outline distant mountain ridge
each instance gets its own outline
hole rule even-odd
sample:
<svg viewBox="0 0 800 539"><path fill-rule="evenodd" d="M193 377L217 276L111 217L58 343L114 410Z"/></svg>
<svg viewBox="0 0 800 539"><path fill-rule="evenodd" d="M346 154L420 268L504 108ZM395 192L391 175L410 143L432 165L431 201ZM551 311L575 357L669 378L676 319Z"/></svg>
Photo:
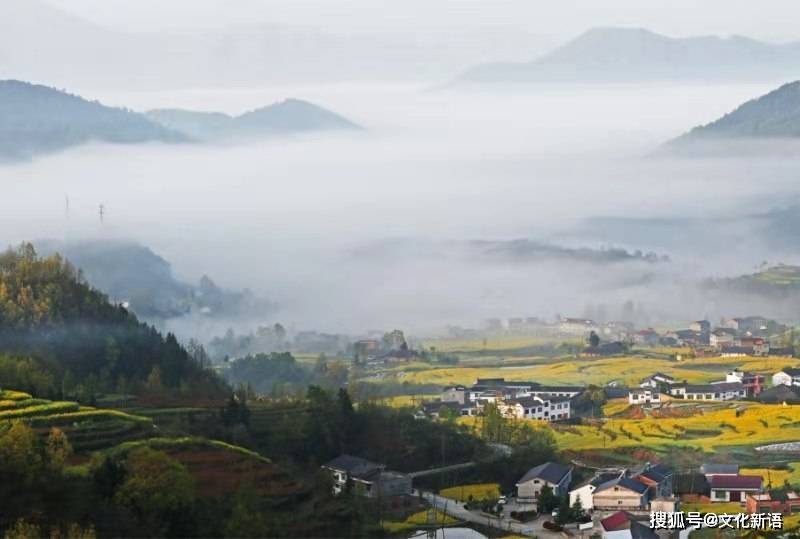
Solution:
<svg viewBox="0 0 800 539"><path fill-rule="evenodd" d="M167 128L175 130L197 139L206 140L223 138L255 136L329 130L352 130L361 128L343 116L309 102L297 99L284 100L237 116L232 116L218 112L207 112L178 109L155 109L145 113L148 118Z"/></svg>
<svg viewBox="0 0 800 539"><path fill-rule="evenodd" d="M16 80L0 80L0 160L29 159L36 155L53 152L93 141L127 144L149 142L182 142L188 139L182 134L166 128L148 119L143 115L127 109L109 107L57 89Z"/></svg>
<svg viewBox="0 0 800 539"><path fill-rule="evenodd" d="M581 82L623 82L669 80L760 80L772 78L792 78L800 76L800 43L771 44L740 36L723 38L712 36L673 38L640 28L595 28L587 31L553 51L529 62L515 63L489 63L476 66L466 71L456 79L457 83Z"/></svg>
<svg viewBox="0 0 800 539"><path fill-rule="evenodd" d="M696 142L719 140L794 138L800 137L800 81L795 81L786 84L758 98L748 101L719 119L708 124L696 127L687 133L670 142L668 146L677 147L686 146Z"/></svg>
<svg viewBox="0 0 800 539"><path fill-rule="evenodd" d="M360 129L356 124L333 112L308 102L296 99L289 99L234 117L219 113L209 113L172 109L154 110L144 114L124 108L110 107L52 87L15 80L1 80L0 85L0 162L24 160L91 142L102 142L120 144L133 144L154 142L169 143L193 142L224 138L236 138L343 129Z"/></svg>

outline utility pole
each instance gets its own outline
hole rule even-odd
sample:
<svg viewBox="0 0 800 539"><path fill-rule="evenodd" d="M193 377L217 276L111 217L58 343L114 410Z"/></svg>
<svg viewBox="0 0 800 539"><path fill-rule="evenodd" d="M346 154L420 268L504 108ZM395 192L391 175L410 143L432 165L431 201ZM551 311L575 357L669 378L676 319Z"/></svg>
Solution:
<svg viewBox="0 0 800 539"><path fill-rule="evenodd" d="M105 208L104 204L100 204L99 207L99 216L101 224L105 223L104 222Z"/></svg>

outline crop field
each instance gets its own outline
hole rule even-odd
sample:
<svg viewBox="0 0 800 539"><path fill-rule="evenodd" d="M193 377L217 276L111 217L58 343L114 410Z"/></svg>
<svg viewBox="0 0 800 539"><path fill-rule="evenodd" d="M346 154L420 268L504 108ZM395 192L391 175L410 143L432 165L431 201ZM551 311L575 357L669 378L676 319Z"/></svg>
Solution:
<svg viewBox="0 0 800 539"><path fill-rule="evenodd" d="M760 475L763 479L765 486L779 487L783 485L787 482L793 485L800 485L800 462L792 462L787 465L787 469L765 468L741 468L740 473L744 475Z"/></svg>
<svg viewBox="0 0 800 539"><path fill-rule="evenodd" d="M724 378L724 373L736 368L770 375L783 367L800 365L800 359L776 357L758 358L730 357L716 357L689 359L678 361L664 357L623 356L606 358L532 358L507 360L497 365L477 367L467 364L443 367L424 363L417 363L395 366L384 371L386 375L381 381L407 382L411 384L473 384L477 378L504 378L508 380L535 381L543 384L562 385L603 385L614 382L624 385L638 386L639 381L657 371L691 383L706 383Z"/></svg>
<svg viewBox="0 0 800 539"><path fill-rule="evenodd" d="M133 440L152 435L152 419L115 410L84 407L75 402L35 399L24 393L5 390L0 397L0 423L18 420L26 422L44 437L51 427L58 426L66 433L74 450L80 453L109 447L122 442Z"/></svg>
<svg viewBox="0 0 800 539"><path fill-rule="evenodd" d="M383 528L392 533L398 533L413 530L429 524L435 524L439 526L445 526L455 524L459 521L438 510L424 510L411 515L403 521L383 521Z"/></svg>
<svg viewBox="0 0 800 539"><path fill-rule="evenodd" d="M452 487L441 490L439 494L445 497L457 500L462 502L472 500L476 501L497 499L500 495L499 484L495 483L485 483L481 484L469 484Z"/></svg>
<svg viewBox="0 0 800 539"><path fill-rule="evenodd" d="M676 417L646 417L642 419L610 419L593 426L547 426L552 428L560 448L576 450L646 446L653 448L662 448L668 446L683 446L699 448L710 453L727 446L759 445L785 441L800 441L800 407L787 407L747 403L728 403L713 405L681 404L662 408L671 411ZM744 412L737 417L736 407L743 408Z"/></svg>

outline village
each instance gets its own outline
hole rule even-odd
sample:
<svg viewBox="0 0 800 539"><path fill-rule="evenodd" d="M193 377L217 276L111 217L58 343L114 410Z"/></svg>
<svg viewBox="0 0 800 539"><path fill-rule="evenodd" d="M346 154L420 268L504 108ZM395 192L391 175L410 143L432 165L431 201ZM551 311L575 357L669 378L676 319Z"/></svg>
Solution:
<svg viewBox="0 0 800 539"><path fill-rule="evenodd" d="M473 383L444 385L438 395L416 402L415 417L420 421L454 421L474 430L493 412L515 424L527 424L553 431L558 442L557 459L533 463L508 492L498 487L468 499L417 485L417 476L386 470L383 465L346 454L324 465L340 492L350 480L359 486L356 491L367 497L415 496L428 502L431 508L456 521L481 523L524 536L557 537L561 534L609 538L686 537L711 526L698 515L738 515L739 527L747 527L747 518L761 518L761 525L774 528L800 511L800 480L796 479L792 459L800 466L800 446L788 428L795 428L795 404L800 404L800 370L794 358L792 329L761 316L723 319L715 327L707 320L691 322L686 329L667 330L639 329L626 322L599 324L590 320L569 318L546 325L536 318L489 321L494 331L517 336L528 332L577 338L585 345L577 351L575 362L582 366L604 361L635 361L639 370L650 361L675 367L672 375L656 369L632 382L629 378L609 380L604 384L560 384L498 377L474 378ZM770 442L775 420L785 425L783 443L749 447L742 463L725 445L746 446L751 440L736 424L745 420L763 425L764 439L754 430L752 440ZM637 446L652 448L652 460L626 464L614 452L629 454ZM662 457L670 453L669 446L689 448L697 458L680 462ZM674 372L708 369L710 364L715 371L702 373L703 383L684 380ZM680 515L682 520L672 526L653 524L654 515ZM402 360L395 354L387 365L402 370ZM600 394L603 403L600 408L586 404ZM728 432L738 435L738 444L729 443ZM691 426L685 417L701 426L707 417L707 427ZM655 352L673 350L667 359ZM715 425L716 417L734 418Z"/></svg>

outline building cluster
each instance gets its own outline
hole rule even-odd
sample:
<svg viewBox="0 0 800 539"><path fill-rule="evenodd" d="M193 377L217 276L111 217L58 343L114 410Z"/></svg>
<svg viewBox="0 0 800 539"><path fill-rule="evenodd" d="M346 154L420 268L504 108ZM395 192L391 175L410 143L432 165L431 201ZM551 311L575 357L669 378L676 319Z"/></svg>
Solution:
<svg viewBox="0 0 800 539"><path fill-rule="evenodd" d="M322 469L328 473L331 480L334 494L340 494L350 489L353 494L369 498L380 498L385 499L399 498L412 494L412 480L409 475L398 472L386 470L385 465L375 463L365 459L349 455L340 455L322 466Z"/></svg>
<svg viewBox="0 0 800 539"><path fill-rule="evenodd" d="M688 328L670 331L660 334L651 328L640 330L632 335L634 344L648 346L690 347L694 349L696 355L720 355L724 357L759 356L792 356L794 352L792 348L778 346L768 340L769 336L785 331L786 327L774 321L761 316L749 316L740 318L723 318L718 326L714 327L708 320L700 320L690 323Z"/></svg>
<svg viewBox="0 0 800 539"><path fill-rule="evenodd" d="M631 388L628 393L628 403L642 405L660 404L665 400L672 398L691 400L716 401L739 400L758 397L764 387L765 379L764 375L734 369L728 372L724 380L715 381L705 384L689 384L685 381L681 382L666 374L657 372L641 380L639 388Z"/></svg>
<svg viewBox="0 0 800 539"><path fill-rule="evenodd" d="M507 381L503 378L478 379L472 386L457 385L446 387L442 392L439 400L424 403L419 413L419 417L438 417L445 411L456 416L475 416L481 414L487 404L494 404L504 416L517 419L534 419L548 421L566 420L572 417L572 400L586 389L578 386L547 386L532 382Z"/></svg>

